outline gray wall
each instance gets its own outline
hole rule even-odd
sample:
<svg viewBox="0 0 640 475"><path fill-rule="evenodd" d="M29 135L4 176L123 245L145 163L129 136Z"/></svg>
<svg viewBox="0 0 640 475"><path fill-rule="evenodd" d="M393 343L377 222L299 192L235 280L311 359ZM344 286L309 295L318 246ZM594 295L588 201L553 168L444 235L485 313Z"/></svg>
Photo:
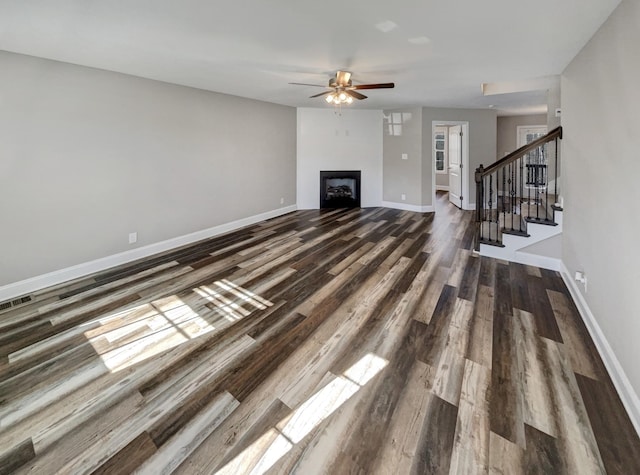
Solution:
<svg viewBox="0 0 640 475"><path fill-rule="evenodd" d="M436 176L436 185L440 186L444 186L448 187L449 185L449 178L448 174L441 173L437 173Z"/></svg>
<svg viewBox="0 0 640 475"><path fill-rule="evenodd" d="M520 248L518 252L522 252L539 255L555 259L562 259L562 234L559 234L543 240L531 245Z"/></svg>
<svg viewBox="0 0 640 475"><path fill-rule="evenodd" d="M0 52L0 215L3 224L0 236L0 286L5 284L229 222L296 203L296 109L162 83L109 72L8 53ZM138 244L128 245L128 232L138 231Z"/></svg>
<svg viewBox="0 0 640 475"><path fill-rule="evenodd" d="M495 110L470 109L445 109L424 107L422 111L423 134L422 201L422 205L432 205L433 188L432 190L433 161L432 138L431 133L433 121L469 121L469 158L470 166L468 171L469 177L470 198L468 203L475 203L475 188L474 173L476 168L481 164L487 165L496 161L496 128L497 116Z"/></svg>
<svg viewBox="0 0 640 475"><path fill-rule="evenodd" d="M576 271L585 271L588 281L588 292L583 295L630 381L636 394L640 393L640 367L638 363L638 339L640 335L640 322L638 306L638 292L640 288L640 254L638 250L638 231L640 227L636 208L640 200L640 151L640 115L637 110L640 103L640 58L638 47L640 43L640 2L624 0L562 74L562 122L564 133L562 145L563 176L565 200L563 243L563 260L571 275Z"/></svg>
<svg viewBox="0 0 640 475"><path fill-rule="evenodd" d="M404 192L407 196L406 204L433 206L433 173L432 121L469 121L469 141L470 165L469 169L470 203L475 202L475 192L474 171L482 163L486 165L496 160L496 114L495 110L426 108L419 109L385 110L383 146L383 201L401 202L400 195ZM388 132L388 115L394 112L412 113L412 119L403 124L403 135L395 136ZM400 160L402 152L409 153L409 160ZM416 155L421 157L419 164L412 158ZM417 199L413 196L418 193ZM421 115L420 119L414 118Z"/></svg>
<svg viewBox="0 0 640 475"><path fill-rule="evenodd" d="M547 95L547 111L546 122L549 131L561 125L561 117L555 117L556 109L561 108L561 87L559 83L557 86L552 88L548 90Z"/></svg>
<svg viewBox="0 0 640 475"><path fill-rule="evenodd" d="M407 109L384 110L383 115L383 201L422 206L422 189L424 185L421 181L421 169L423 165L423 142L422 138L423 130L421 108ZM407 196L405 202L400 198L403 193ZM407 153L407 160L402 159L402 153ZM396 118L401 117L401 124L397 124Z"/></svg>
<svg viewBox="0 0 640 475"><path fill-rule="evenodd" d="M539 114L537 115L511 116L497 117L497 158L501 158L517 149L517 127L528 125L547 125L547 114Z"/></svg>

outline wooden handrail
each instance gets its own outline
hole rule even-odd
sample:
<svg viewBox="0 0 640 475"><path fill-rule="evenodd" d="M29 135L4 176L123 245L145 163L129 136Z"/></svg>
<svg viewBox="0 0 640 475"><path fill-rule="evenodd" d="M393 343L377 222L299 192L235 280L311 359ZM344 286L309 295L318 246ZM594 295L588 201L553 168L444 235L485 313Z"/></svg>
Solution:
<svg viewBox="0 0 640 475"><path fill-rule="evenodd" d="M496 170L516 160L521 157L526 153L540 146L557 138L562 139L562 126L559 126L543 136L530 143L525 145L510 153L503 158L483 169L477 171L481 172L476 177L476 181L481 178L490 174Z"/></svg>

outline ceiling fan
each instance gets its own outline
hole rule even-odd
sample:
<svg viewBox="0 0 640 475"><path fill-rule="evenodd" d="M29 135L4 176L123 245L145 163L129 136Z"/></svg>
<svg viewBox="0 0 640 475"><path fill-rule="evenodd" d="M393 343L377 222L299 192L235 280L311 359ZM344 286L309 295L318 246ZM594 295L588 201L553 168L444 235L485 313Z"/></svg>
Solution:
<svg viewBox="0 0 640 475"><path fill-rule="evenodd" d="M319 87L323 87L329 90L309 97L312 98L326 96L326 102L338 105L343 104L351 104L354 99L362 100L368 97L356 91L358 90L371 89L394 88L396 84L392 83L364 84L356 85L352 85L351 73L346 71L337 71L335 76L329 80L328 86L319 85L317 84L297 83L293 82L288 84Z"/></svg>

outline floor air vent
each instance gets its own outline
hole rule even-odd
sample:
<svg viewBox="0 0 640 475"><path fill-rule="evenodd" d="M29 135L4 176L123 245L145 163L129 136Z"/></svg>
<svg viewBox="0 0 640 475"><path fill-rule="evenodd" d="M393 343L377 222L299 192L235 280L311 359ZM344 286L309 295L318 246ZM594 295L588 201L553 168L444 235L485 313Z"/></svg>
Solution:
<svg viewBox="0 0 640 475"><path fill-rule="evenodd" d="M32 301L32 297L30 296L24 296L22 297L3 302L0 303L0 311L3 311L12 308L14 308L28 302Z"/></svg>

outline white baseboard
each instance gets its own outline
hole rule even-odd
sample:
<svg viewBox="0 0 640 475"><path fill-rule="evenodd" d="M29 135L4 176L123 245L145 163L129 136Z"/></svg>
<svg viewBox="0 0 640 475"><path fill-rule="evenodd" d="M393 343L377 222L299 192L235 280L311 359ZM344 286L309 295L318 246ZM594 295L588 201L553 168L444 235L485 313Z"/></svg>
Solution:
<svg viewBox="0 0 640 475"><path fill-rule="evenodd" d="M463 209L466 210L475 211L476 209L476 203L463 203Z"/></svg>
<svg viewBox="0 0 640 475"><path fill-rule="evenodd" d="M435 212L434 206L429 205L425 206L406 204L407 203L402 203L383 201L381 205L383 207L404 210L408 211L421 212Z"/></svg>
<svg viewBox="0 0 640 475"><path fill-rule="evenodd" d="M561 271L562 267L562 262L559 258L555 258L526 252L516 251L514 254L514 262L556 271Z"/></svg>
<svg viewBox="0 0 640 475"><path fill-rule="evenodd" d="M640 434L640 400L616 356L589 307L584 297L580 291L572 277L570 272L563 261L561 273L563 279L569 290L585 324L591 336L612 380L617 391L638 434Z"/></svg>
<svg viewBox="0 0 640 475"><path fill-rule="evenodd" d="M436 185L435 189L438 191L449 191L449 186L447 185Z"/></svg>
<svg viewBox="0 0 640 475"><path fill-rule="evenodd" d="M210 228L127 251L69 267L0 287L0 301L8 300L20 296L51 286L75 279L143 258L231 231L297 210L297 205L292 205L216 226Z"/></svg>
<svg viewBox="0 0 640 475"><path fill-rule="evenodd" d="M512 250L509 246L501 247L484 244L481 243L479 253L482 256L490 257L503 260L542 268L551 270L560 271L562 263L560 259L556 258Z"/></svg>

